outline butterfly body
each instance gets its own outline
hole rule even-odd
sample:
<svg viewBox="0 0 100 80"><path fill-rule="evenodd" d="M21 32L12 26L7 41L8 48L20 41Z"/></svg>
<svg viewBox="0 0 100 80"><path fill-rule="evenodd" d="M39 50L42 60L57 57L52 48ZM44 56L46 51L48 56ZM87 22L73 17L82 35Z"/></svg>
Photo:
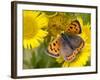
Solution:
<svg viewBox="0 0 100 80"><path fill-rule="evenodd" d="M79 22L77 21L75 21L68 26L70 27L65 30L69 30L71 26L72 28L72 26L75 27L72 29L76 28L72 33L67 31L67 32L62 33L61 35L57 36L57 38L55 39L49 44L48 49L48 54L53 57L57 57L61 56L65 59L63 60L70 62L74 60L79 52L81 51L84 46L84 41L80 36L76 35L75 36L75 30L79 30L78 31L76 34L79 34L81 31L81 29L77 29L80 27ZM76 24L77 26L78 24L78 28L77 28ZM73 26L73 25L74 23L75 25Z"/></svg>

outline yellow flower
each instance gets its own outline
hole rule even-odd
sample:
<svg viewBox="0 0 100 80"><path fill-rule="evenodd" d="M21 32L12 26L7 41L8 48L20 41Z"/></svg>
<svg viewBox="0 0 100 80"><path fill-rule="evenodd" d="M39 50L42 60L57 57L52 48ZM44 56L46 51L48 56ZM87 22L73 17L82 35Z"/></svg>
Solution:
<svg viewBox="0 0 100 80"><path fill-rule="evenodd" d="M81 17L78 17L78 19L80 23L82 28L82 32L80 36L84 39L85 43L85 45L81 52L78 54L74 61L70 62L65 61L60 58L57 59L57 62L62 63L64 61L63 65L61 66L64 67L81 67L86 65L88 63L86 62L90 60L90 57L91 53L90 55L91 51L91 44L90 46L91 42L91 39L90 41L91 37L90 24L84 25L83 26L83 21Z"/></svg>
<svg viewBox="0 0 100 80"><path fill-rule="evenodd" d="M38 47L40 44L40 42L43 42L44 38L47 34L47 32L48 31L42 30L48 26L48 19L45 14L45 13L38 11L30 11L32 10L28 11L24 10L26 11L23 11L23 18L24 22L23 27L24 27L23 34L23 44L24 48L30 48L28 49Z"/></svg>
<svg viewBox="0 0 100 80"><path fill-rule="evenodd" d="M65 30L66 19L64 13L57 13L55 14L51 17L49 17L49 21L48 25L49 23L48 27L49 27L48 31L51 36L57 36L57 34L59 34L63 31Z"/></svg>

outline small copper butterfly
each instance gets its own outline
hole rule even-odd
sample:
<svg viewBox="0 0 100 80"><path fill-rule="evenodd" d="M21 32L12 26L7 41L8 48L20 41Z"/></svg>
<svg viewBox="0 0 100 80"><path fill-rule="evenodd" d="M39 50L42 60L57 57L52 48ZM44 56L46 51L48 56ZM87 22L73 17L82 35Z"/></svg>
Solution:
<svg viewBox="0 0 100 80"><path fill-rule="evenodd" d="M79 52L81 51L85 44L84 40L79 36L77 35L80 34L82 31L81 26L78 20L75 20L71 22L66 29L64 33L62 33L55 38L57 39L55 39L51 42L49 43L48 48L47 50L49 55L56 58L60 56L61 56L65 59L63 60L70 62L74 60Z"/></svg>

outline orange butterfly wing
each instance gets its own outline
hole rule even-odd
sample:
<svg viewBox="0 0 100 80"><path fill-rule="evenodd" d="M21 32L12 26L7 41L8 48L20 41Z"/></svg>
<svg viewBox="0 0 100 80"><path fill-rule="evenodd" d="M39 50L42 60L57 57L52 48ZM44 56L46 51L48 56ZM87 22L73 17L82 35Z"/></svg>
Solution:
<svg viewBox="0 0 100 80"><path fill-rule="evenodd" d="M59 57L60 53L60 36L58 37L50 43L47 50L49 55L53 57Z"/></svg>
<svg viewBox="0 0 100 80"><path fill-rule="evenodd" d="M82 32L81 27L81 26L78 20L74 20L76 21L72 21L68 26L65 31L66 32L73 35L76 34L80 34Z"/></svg>

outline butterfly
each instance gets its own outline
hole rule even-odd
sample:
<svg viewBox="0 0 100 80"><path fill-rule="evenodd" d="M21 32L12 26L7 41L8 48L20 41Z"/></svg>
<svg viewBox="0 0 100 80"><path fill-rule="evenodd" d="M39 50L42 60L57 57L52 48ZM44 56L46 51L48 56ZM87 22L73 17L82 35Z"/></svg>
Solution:
<svg viewBox="0 0 100 80"><path fill-rule="evenodd" d="M62 33L56 37L53 41L49 43L47 50L49 55L56 58L60 56L61 56L65 59L63 60L70 62L74 60L79 52L81 51L85 44L84 40L79 36L77 35L81 33L82 33L81 25L80 24L78 20L75 20L71 22L68 26L64 32L65 33Z"/></svg>

